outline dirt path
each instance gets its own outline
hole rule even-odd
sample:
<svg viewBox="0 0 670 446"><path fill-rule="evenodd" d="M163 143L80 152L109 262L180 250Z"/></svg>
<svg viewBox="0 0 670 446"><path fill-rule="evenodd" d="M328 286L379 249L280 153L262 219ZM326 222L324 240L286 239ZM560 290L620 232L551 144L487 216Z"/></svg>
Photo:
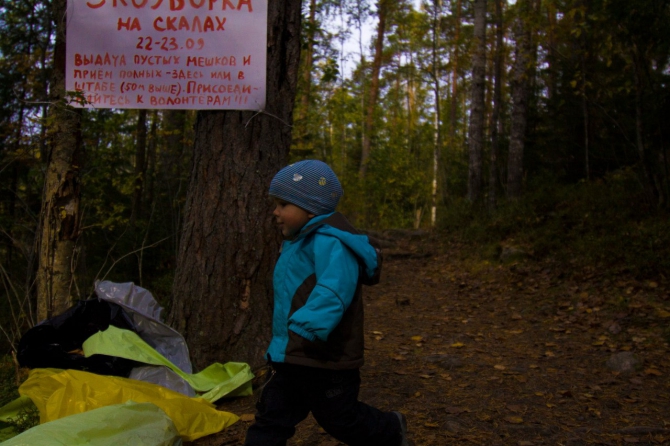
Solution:
<svg viewBox="0 0 670 446"><path fill-rule="evenodd" d="M670 444L670 285L664 278L642 282L626 277L607 277L596 270L576 270L530 259L507 265L468 261L461 246L437 247L434 241L424 240L423 247L409 241L389 250L381 285L366 289L366 364L362 370L363 380L361 399L382 409L403 411L407 415L411 440L418 446L456 444L497 445ZM300 424L292 445L340 445L309 419ZM226 431L197 441L198 445L241 445L249 422L241 421ZM632 353L640 362L633 372L615 372L607 362L614 354ZM252 414L254 397L224 403L220 408L239 414Z"/></svg>

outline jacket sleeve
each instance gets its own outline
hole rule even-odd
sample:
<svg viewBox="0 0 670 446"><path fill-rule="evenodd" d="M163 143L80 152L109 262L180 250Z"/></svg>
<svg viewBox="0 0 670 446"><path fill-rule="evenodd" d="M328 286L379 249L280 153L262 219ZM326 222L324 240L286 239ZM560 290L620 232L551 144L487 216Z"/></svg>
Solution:
<svg viewBox="0 0 670 446"><path fill-rule="evenodd" d="M315 273L317 282L305 305L293 313L289 320L289 329L297 334L310 341L326 341L329 335L341 320L344 313L351 303L357 287L359 272L359 265L354 253L337 238L321 234L316 234L313 243L315 267Z"/></svg>

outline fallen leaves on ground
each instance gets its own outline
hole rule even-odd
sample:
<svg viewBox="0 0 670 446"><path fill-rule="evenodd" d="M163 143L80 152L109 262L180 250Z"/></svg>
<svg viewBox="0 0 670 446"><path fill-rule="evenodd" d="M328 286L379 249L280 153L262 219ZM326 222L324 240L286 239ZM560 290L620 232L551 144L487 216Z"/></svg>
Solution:
<svg viewBox="0 0 670 446"><path fill-rule="evenodd" d="M366 347L366 364L362 369L361 399L381 409L402 411L407 416L410 439L418 446L442 446L456 443L490 445L591 444L667 444L670 439L670 357L668 319L670 315L670 284L665 276L642 281L622 274L614 275L595 266L578 270L550 260L528 260L506 265L474 260L465 255L468 247L452 244L438 250L434 239L412 248L414 253L429 249L434 255L386 259L381 284L366 289ZM311 416L299 425L291 445L320 446L341 444L322 431ZM249 421L197 442L199 446L242 444ZM625 374L609 369L606 363L613 354L629 351L641 360L639 368ZM256 396L224 402L220 408L237 413L253 413Z"/></svg>

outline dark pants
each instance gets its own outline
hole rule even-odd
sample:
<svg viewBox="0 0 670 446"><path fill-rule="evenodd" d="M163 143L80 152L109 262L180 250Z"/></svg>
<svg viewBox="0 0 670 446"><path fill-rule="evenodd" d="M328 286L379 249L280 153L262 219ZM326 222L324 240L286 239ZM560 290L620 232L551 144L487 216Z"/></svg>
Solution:
<svg viewBox="0 0 670 446"><path fill-rule="evenodd" d="M333 437L347 445L374 446L392 446L399 445L401 441L401 429L399 419L395 413L381 411L358 401L360 382L359 370L330 370L278 363L272 363L272 375L262 391L258 403L255 423L248 429L245 446L285 446L287 440L294 435L296 425L307 417L310 411L321 427Z"/></svg>

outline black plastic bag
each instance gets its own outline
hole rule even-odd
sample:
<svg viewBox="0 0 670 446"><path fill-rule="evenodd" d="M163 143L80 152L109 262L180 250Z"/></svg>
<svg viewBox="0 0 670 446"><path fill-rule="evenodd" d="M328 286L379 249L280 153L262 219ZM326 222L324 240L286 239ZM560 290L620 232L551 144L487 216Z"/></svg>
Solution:
<svg viewBox="0 0 670 446"><path fill-rule="evenodd" d="M96 299L89 299L78 303L61 314L45 321L27 331L22 337L19 343L17 359L22 367L35 368L52 368L81 370L104 375L128 377L132 368L138 366L137 362L123 358L103 355L96 355L86 358L81 350L84 341L99 331L104 331L111 325L124 329L136 331L131 319L120 305Z"/></svg>

